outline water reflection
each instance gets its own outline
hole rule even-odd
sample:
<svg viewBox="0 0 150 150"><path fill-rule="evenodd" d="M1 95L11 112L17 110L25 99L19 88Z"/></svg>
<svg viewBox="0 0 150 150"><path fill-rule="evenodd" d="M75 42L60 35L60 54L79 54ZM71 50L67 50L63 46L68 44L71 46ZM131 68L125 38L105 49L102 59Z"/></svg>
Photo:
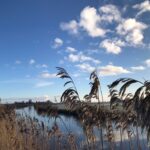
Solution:
<svg viewBox="0 0 150 150"><path fill-rule="evenodd" d="M73 116L69 116L61 115L56 119L43 113L42 114L38 114L34 107L29 107L25 108L17 110L16 111L17 114L21 114L23 116L30 116L31 118L35 118L39 120L40 122L44 122L44 123L49 129L53 127L55 120L60 130L65 134L74 133L72 134L76 137L77 143L82 148L86 146L87 142L92 145L91 148L92 149L100 149L99 145L100 146L101 145L100 140L101 142L100 135L101 133L103 137L103 148L106 149L111 149L113 146L113 149L117 150L122 149L126 150L131 149L138 149L136 131L135 127L131 125L130 128L131 130L132 128L132 133L133 133L129 139L129 131L124 130L124 131L120 131L120 129L116 129L115 126L114 122L112 126L113 128L113 133L114 137L111 143L108 140L107 134L107 130L105 128L101 130L99 129L95 126L89 130L89 134L93 136L92 137L91 140L87 141L88 133L84 125L80 120ZM141 149L145 149L143 150L149 149L147 141L146 130L142 130L140 129L142 128L138 127L139 134L139 138ZM102 133L100 132L103 131Z"/></svg>

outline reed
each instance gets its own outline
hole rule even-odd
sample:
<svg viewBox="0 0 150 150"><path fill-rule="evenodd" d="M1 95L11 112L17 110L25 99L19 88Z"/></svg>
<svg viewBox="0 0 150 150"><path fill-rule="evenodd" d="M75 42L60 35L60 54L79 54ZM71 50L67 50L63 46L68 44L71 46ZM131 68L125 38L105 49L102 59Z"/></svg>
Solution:
<svg viewBox="0 0 150 150"><path fill-rule="evenodd" d="M110 109L106 109L103 105L103 96L100 84L100 81L97 75L96 71L92 72L90 76L91 83L90 81L91 88L88 94L84 95L84 100L81 99L75 83L67 71L63 68L57 67L58 71L57 75L61 78L66 80L64 85L66 88L62 94L61 99L61 103L64 103L67 110L72 110L78 120L83 128L84 135L86 136L86 140L83 143L79 142L79 137L78 137L68 129L67 125L60 115L61 112L57 108L52 108L50 103L48 103L46 110L44 104L35 104L34 106L40 115L47 114L47 117L54 118L53 124L51 128L46 124L42 122L35 118L32 118L25 114L16 115L15 108L10 105L4 105L0 104L0 150L52 150L50 149L59 150L76 150L80 149L95 150L112 149L110 150L121 149L127 149L128 144L128 149L142 149L143 145L139 137L143 134L139 131L139 127L140 128L147 131L147 139L149 142L150 136L150 91L150 81L145 81L144 83L134 79L128 78L122 78L115 81L108 86L110 91ZM132 93L128 93L127 90L132 84L138 84L137 89ZM62 132L57 124L58 120L62 122L67 132ZM89 105L93 98L98 100L98 107L96 106ZM119 131L119 141L117 141L116 132ZM95 129L100 132L98 134L94 133ZM145 144L143 149L149 149ZM129 142L127 145L122 144L125 142ZM63 113L70 114L69 111ZM132 142L136 140L136 145ZM125 134L127 137L125 140Z"/></svg>

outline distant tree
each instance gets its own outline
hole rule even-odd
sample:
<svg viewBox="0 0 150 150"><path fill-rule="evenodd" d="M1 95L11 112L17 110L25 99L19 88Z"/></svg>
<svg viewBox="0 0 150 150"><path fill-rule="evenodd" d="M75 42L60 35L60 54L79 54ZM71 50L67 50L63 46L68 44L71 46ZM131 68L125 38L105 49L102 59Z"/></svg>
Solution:
<svg viewBox="0 0 150 150"><path fill-rule="evenodd" d="M29 99L28 103L31 104L32 103L32 99Z"/></svg>
<svg viewBox="0 0 150 150"><path fill-rule="evenodd" d="M54 101L57 103L57 99L56 96Z"/></svg>

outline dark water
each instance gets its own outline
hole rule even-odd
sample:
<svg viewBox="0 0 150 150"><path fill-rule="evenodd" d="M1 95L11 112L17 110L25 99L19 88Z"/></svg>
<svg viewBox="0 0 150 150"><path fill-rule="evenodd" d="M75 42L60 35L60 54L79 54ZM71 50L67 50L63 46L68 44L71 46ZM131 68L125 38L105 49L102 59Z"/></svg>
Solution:
<svg viewBox="0 0 150 150"><path fill-rule="evenodd" d="M82 125L78 119L72 116L59 115L59 118L56 119L56 122L59 128L64 134L73 133L77 139L78 144L83 145L84 145L86 140L86 136L83 128ZM114 126L113 132L115 137L115 141L111 143L116 150L123 149L125 150L136 149L134 150L138 149L138 145L137 138L135 130L137 130L133 127L132 129L134 133L134 134L131 138L131 140L129 140L128 136L126 131L123 132L122 141L122 147L121 145L121 141L120 132L119 128L118 131ZM24 116L26 115L31 117L32 118L36 118L40 121L44 122L44 124L50 128L52 127L55 121L55 118L44 115L39 115L34 108L35 107L29 107L17 110L16 109L17 114L20 114ZM149 144L147 141L147 134L145 130L142 131L140 127L138 128L139 132L139 140L141 149L145 150L149 149ZM94 127L93 129L93 133L95 136L97 145L100 145L100 132L97 127ZM104 145L104 149L110 149L110 144L107 139L106 136L106 130L103 130Z"/></svg>

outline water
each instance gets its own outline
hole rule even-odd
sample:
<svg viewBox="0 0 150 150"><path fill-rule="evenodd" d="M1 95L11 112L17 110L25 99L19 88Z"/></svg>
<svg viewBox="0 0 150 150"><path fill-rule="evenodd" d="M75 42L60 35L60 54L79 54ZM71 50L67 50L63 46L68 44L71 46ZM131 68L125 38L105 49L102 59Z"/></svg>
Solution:
<svg viewBox="0 0 150 150"><path fill-rule="evenodd" d="M73 133L77 139L78 144L84 144L86 140L86 136L83 128L82 125L78 119L72 116L59 115L59 118L56 119L56 122L59 128L64 134ZM129 147L132 146L134 150L135 149L138 149L137 144L137 136L135 135L132 136L130 142L128 136L126 131L125 130L122 136L122 148L121 147L121 141L120 130L115 128L114 127L113 132L115 137L115 141L113 143L113 147L117 150L118 148L118 150L123 148L123 149L127 150L132 148ZM55 121L55 119L56 118L45 115L39 115L34 108L35 107L29 107L17 110L16 109L17 114L21 114L24 116L26 115L31 117L32 118L36 118L40 121L45 123L44 124L50 128L52 127ZM140 145L143 150L149 149L147 145L148 145L146 134L146 132L144 129L142 133L140 127L138 128L139 132ZM100 136L100 132L97 127L94 127L93 132L96 138L96 143L100 145L100 140L99 142ZM107 139L106 136L106 131L104 128L103 132L104 144L104 149L109 149L110 144ZM136 130L135 127L132 127L134 134L136 134Z"/></svg>

